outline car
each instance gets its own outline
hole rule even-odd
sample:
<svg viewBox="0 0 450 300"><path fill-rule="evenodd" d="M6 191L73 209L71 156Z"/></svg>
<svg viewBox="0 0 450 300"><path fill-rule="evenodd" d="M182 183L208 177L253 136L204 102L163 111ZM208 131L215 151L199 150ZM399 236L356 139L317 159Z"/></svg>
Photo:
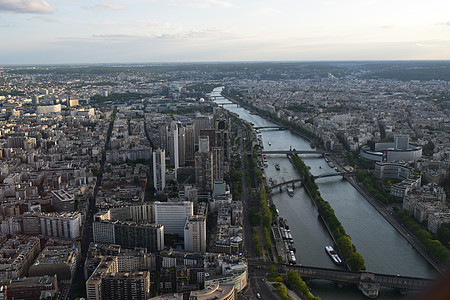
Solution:
<svg viewBox="0 0 450 300"><path fill-rule="evenodd" d="M257 298L260 299L261 299L261 295L258 293L256 293Z"/></svg>

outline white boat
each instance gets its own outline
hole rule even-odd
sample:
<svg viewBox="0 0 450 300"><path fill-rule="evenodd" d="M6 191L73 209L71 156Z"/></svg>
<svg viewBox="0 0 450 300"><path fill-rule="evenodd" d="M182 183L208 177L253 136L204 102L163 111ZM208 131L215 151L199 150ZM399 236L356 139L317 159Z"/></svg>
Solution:
<svg viewBox="0 0 450 300"><path fill-rule="evenodd" d="M268 142L268 145L271 146L271 142Z"/></svg>
<svg viewBox="0 0 450 300"><path fill-rule="evenodd" d="M292 188L288 188L287 191L287 192L289 196L293 196L294 194L294 190Z"/></svg>
<svg viewBox="0 0 450 300"><path fill-rule="evenodd" d="M332 246L325 246L325 250L332 259L335 264L342 264L342 260L341 259L335 251Z"/></svg>

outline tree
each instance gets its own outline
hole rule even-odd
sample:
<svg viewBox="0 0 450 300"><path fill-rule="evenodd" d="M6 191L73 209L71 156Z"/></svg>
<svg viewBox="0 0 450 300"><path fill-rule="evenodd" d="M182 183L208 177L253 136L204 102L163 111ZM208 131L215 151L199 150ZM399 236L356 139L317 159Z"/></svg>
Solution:
<svg viewBox="0 0 450 300"><path fill-rule="evenodd" d="M437 232L438 237L441 243L447 247L450 247L450 223L443 223L439 228Z"/></svg>
<svg viewBox="0 0 450 300"><path fill-rule="evenodd" d="M365 270L365 263L363 258L362 255L356 252L353 252L347 260L348 265L349 265L351 270L354 271Z"/></svg>
<svg viewBox="0 0 450 300"><path fill-rule="evenodd" d="M351 240L349 236L347 235L340 237L337 241L337 246L340 250L343 255L346 259L350 257L350 256L353 252L353 245Z"/></svg>
<svg viewBox="0 0 450 300"><path fill-rule="evenodd" d="M269 266L267 269L268 272L271 273L275 273L277 270L276 266L272 265L273 266Z"/></svg>

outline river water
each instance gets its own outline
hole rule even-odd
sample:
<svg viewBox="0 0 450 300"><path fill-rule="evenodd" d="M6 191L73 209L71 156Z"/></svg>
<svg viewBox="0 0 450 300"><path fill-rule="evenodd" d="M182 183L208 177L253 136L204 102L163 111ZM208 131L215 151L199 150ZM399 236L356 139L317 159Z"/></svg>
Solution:
<svg viewBox="0 0 450 300"><path fill-rule="evenodd" d="M379 273L429 278L436 276L435 270L378 212L353 186L341 176L316 179L319 189L323 198L330 203L337 217L343 225L346 231L351 237L354 244L363 257L368 271ZM333 245L332 240L318 215L317 209L302 187L296 187L292 198L285 192L274 191L272 199L279 211L280 217L287 218L295 244L297 261L303 265L337 269L339 266L334 265L324 249L325 245ZM311 150L309 142L287 130L281 130L261 129L265 150L287 150L291 148L299 150ZM334 283L326 281L315 280L308 283L313 293L325 300L344 299L367 299L355 286L345 286L340 288ZM285 155L267 155L269 165L265 170L266 177L281 182L300 177ZM247 110L234 104L222 97L216 97L215 102L219 104L223 104L225 108L258 127L276 125L259 116L252 114ZM310 168L313 175L334 172L333 168L329 167L324 158L313 155L302 155L303 160ZM379 299L404 299L409 296L401 296L395 289L381 288ZM212 96L220 96L221 88L217 88L213 91ZM276 162L280 167L279 172L275 168Z"/></svg>

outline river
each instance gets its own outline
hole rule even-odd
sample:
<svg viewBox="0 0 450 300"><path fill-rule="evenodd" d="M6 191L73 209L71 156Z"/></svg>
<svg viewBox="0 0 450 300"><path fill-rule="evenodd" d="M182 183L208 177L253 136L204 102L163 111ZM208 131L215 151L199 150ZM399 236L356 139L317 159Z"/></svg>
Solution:
<svg viewBox="0 0 450 300"><path fill-rule="evenodd" d="M350 183L338 176L316 179L322 197L329 202L357 249L363 256L368 271L387 274L398 274L407 276L431 278L436 276L436 271L378 212ZM325 253L324 246L334 244L319 216L317 210L303 188L295 187L294 196L290 197L287 193L274 192L272 199L279 211L280 217L287 218L295 244L297 261L306 266L313 266L329 268L338 268ZM265 150L287 150L291 148L299 150L311 150L309 142L288 130L261 129ZM336 284L328 281L315 280L308 283L313 293L325 300L344 299L367 299L355 286L345 286L339 289ZM285 155L267 155L269 166L265 169L266 177L281 182L300 177ZM245 109L234 104L222 97L216 97L215 102L219 104L224 104L225 108L258 127L276 125ZM323 158L316 155L302 155L304 162L310 167L312 175L318 175L334 171ZM400 299L405 298L396 291L388 288L381 288L379 299ZM216 88L211 95L220 96L221 88ZM277 162L281 168L278 172L274 167Z"/></svg>

